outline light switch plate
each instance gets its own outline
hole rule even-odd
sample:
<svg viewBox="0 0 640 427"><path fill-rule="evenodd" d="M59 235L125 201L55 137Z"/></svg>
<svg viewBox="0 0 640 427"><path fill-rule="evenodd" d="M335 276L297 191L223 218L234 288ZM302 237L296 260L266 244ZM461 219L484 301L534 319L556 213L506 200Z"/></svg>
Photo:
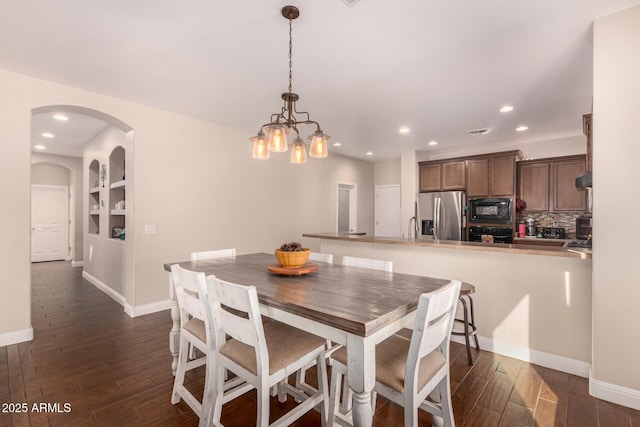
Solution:
<svg viewBox="0 0 640 427"><path fill-rule="evenodd" d="M156 225L154 224L145 224L145 234L155 234L156 232Z"/></svg>

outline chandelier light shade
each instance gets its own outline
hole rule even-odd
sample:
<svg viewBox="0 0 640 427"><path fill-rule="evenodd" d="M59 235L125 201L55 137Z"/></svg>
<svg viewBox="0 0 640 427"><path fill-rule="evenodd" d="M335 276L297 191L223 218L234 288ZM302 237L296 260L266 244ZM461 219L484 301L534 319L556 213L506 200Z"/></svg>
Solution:
<svg viewBox="0 0 640 427"><path fill-rule="evenodd" d="M270 159L270 153L268 147L267 138L263 131L260 131L259 134L249 139L253 143L253 148L252 155L254 159Z"/></svg>
<svg viewBox="0 0 640 427"><path fill-rule="evenodd" d="M298 164L303 164L307 162L307 157L303 141L298 135L293 146L291 156L291 163Z"/></svg>
<svg viewBox="0 0 640 427"><path fill-rule="evenodd" d="M286 152L288 149L287 136L285 135L291 131L283 125L268 126L268 147L269 151L274 152Z"/></svg>
<svg viewBox="0 0 640 427"><path fill-rule="evenodd" d="M312 135L307 138L312 141L311 142L309 150L309 156L316 158L326 158L328 154L327 147L327 142L330 137L324 134L320 131L317 131Z"/></svg>
<svg viewBox="0 0 640 427"><path fill-rule="evenodd" d="M271 152L286 152L288 148L288 140L287 135L295 132L296 136L292 146L291 163L298 164L304 164L307 160L306 147L298 129L299 125L316 125L316 130L308 139L310 140L309 155L315 158L326 158L328 154L327 141L331 138L323 132L318 122L311 120L308 112L297 111L296 104L300 96L292 91L292 21L299 17L300 12L297 7L289 5L282 8L281 13L289 22L289 81L288 92L282 93L281 98L283 102L281 112L272 114L270 122L262 125L257 135L249 139L253 144L253 158L260 159L268 159Z"/></svg>

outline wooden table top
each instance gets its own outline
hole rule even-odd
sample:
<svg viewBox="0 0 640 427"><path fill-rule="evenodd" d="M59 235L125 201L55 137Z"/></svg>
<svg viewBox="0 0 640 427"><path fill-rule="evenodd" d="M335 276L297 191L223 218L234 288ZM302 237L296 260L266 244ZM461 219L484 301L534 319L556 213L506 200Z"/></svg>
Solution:
<svg viewBox="0 0 640 427"><path fill-rule="evenodd" d="M212 274L221 279L235 283L255 286L261 303L361 336L366 337L387 324L399 319L416 309L420 294L433 291L447 284L449 280L380 271L318 262L319 267L317 271L301 276L283 276L269 272L266 268L276 260L274 255L265 253L238 255L234 258L225 258L195 261L178 262L182 267L192 270ZM163 266L168 272L172 263L168 263Z"/></svg>

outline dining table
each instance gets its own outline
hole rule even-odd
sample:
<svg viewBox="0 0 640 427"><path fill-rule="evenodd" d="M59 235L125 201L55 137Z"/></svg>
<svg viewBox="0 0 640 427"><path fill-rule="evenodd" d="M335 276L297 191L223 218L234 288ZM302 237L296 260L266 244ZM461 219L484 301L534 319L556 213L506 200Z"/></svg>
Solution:
<svg viewBox="0 0 640 427"><path fill-rule="evenodd" d="M253 253L232 257L170 263L164 264L164 269L169 272L172 264L178 264L184 268L214 276L220 279L238 284L256 286L262 315L298 328L345 346L347 350L347 381L353 392L352 411L354 426L371 426L373 418L371 395L375 382L375 346L404 327L412 329L419 296L436 290L449 283L449 279L437 278L317 262L317 270L306 274L296 275L279 274L271 271L277 264L274 254L262 253ZM180 318L170 273L170 283L172 328L170 334L169 348L173 358L172 368L175 373L179 348Z"/></svg>

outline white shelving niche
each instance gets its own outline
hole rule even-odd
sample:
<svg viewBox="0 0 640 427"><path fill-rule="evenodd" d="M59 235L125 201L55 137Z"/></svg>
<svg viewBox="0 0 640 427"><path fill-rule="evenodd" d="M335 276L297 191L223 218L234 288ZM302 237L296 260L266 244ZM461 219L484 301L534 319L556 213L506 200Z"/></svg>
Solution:
<svg viewBox="0 0 640 427"><path fill-rule="evenodd" d="M100 176L100 165L99 160L95 159L91 161L89 168L89 186L88 209L88 234L99 235L100 233L100 213L101 197Z"/></svg>
<svg viewBox="0 0 640 427"><path fill-rule="evenodd" d="M126 207L126 187L125 164L125 149L118 145L111 153L109 159L110 166L109 187L109 228L110 238L116 239L125 240L126 236L125 223L127 210Z"/></svg>

